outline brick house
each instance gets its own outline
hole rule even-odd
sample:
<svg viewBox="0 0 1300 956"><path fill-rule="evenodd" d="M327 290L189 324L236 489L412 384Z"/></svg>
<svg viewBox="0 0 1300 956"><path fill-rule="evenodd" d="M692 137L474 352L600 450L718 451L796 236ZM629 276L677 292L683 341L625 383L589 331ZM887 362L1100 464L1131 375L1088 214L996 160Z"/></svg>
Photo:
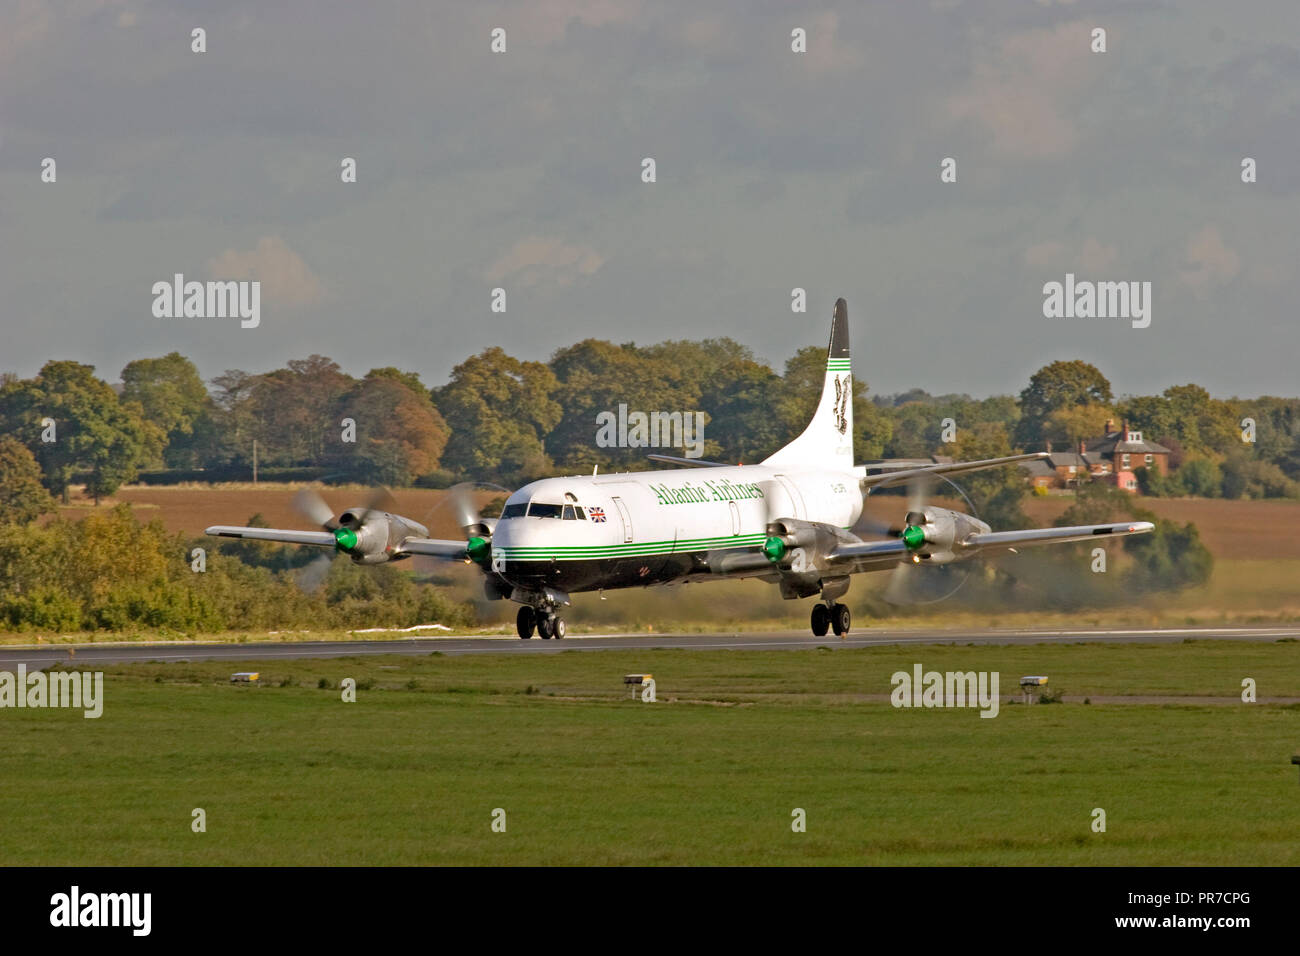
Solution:
<svg viewBox="0 0 1300 956"><path fill-rule="evenodd" d="M1162 475L1167 475L1170 449L1144 438L1141 432L1130 429L1125 421L1117 431L1112 420L1107 420L1104 436L1081 442L1076 451L1053 451L1050 442L1047 447L1049 459L1025 463L1028 481L1035 487L1054 488L1075 488L1081 479L1105 481L1135 494L1139 489L1134 471L1141 467L1152 468Z"/></svg>
<svg viewBox="0 0 1300 956"><path fill-rule="evenodd" d="M1134 470L1143 467L1154 470L1162 476L1167 475L1170 449L1152 441L1145 440L1141 432L1132 430L1125 421L1119 430L1114 430L1113 421L1107 420L1106 433L1100 438L1081 443L1081 454L1090 465L1098 468L1093 477L1114 484L1123 490L1137 493L1138 486Z"/></svg>

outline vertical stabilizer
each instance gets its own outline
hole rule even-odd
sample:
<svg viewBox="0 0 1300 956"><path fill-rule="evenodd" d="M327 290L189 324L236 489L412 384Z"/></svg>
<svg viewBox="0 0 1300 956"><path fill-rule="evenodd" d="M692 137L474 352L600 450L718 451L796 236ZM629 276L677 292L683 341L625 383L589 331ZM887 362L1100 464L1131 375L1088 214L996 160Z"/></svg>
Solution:
<svg viewBox="0 0 1300 956"><path fill-rule="evenodd" d="M835 302L823 390L817 409L809 424L800 436L764 461L764 465L778 465L783 467L853 471L852 379L850 359L846 300L840 298Z"/></svg>

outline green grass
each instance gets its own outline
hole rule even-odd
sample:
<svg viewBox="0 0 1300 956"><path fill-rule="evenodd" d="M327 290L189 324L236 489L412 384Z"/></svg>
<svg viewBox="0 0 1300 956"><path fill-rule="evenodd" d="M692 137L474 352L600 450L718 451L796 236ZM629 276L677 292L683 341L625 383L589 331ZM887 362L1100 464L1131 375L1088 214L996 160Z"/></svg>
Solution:
<svg viewBox="0 0 1300 956"><path fill-rule="evenodd" d="M96 722L69 711L0 710L0 862L8 864L1101 864L1300 864L1300 787L1290 757L1300 744L1300 707L1264 704L1004 706L997 719L981 719L975 710L896 710L880 699L894 670L999 670L1005 696L1022 673L1048 673L1053 687L1072 695L1167 694L1237 697L1242 677L1255 677L1262 697L1300 693L1300 644L1195 642L1186 644L880 648L834 651L664 651L361 658L257 664L266 687L232 686L226 681L238 664L131 665L106 670L104 716ZM658 680L658 704L629 701L620 676L650 670ZM316 684L349 676L363 686L354 705ZM791 833L791 810L807 811L807 833ZM207 811L207 833L189 830L194 807ZM1090 831L1094 807L1107 810L1107 833ZM507 833L490 831L492 809L507 811Z"/></svg>

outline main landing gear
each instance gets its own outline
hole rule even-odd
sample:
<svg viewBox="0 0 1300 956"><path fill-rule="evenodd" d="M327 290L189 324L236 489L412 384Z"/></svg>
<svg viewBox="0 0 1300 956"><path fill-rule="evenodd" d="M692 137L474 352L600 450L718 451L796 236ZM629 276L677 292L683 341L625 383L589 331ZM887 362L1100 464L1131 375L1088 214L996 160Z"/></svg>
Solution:
<svg viewBox="0 0 1300 956"><path fill-rule="evenodd" d="M839 603L818 603L813 606L811 614L811 628L814 635L818 637L825 636L829 630L833 630L837 637L845 637L850 629L851 615L847 606Z"/></svg>
<svg viewBox="0 0 1300 956"><path fill-rule="evenodd" d="M530 605L523 605L518 609L516 625L518 635L522 639L532 638L534 628L541 639L563 639L568 631L563 619L559 617L552 608L535 608Z"/></svg>

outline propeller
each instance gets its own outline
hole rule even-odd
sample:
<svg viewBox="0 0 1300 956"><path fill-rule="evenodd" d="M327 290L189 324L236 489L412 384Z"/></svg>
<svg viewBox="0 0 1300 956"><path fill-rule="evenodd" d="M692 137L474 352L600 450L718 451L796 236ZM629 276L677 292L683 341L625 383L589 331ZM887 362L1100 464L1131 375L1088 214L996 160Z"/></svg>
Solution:
<svg viewBox="0 0 1300 956"><path fill-rule="evenodd" d="M396 506L391 494L384 486L377 485L372 488L369 496L362 508L360 516L355 518L355 524L358 528L365 524L373 513L388 510ZM347 512L351 514L355 516L355 512Z"/></svg>
<svg viewBox="0 0 1300 956"><path fill-rule="evenodd" d="M336 552L349 552L357 545L358 533L373 513L392 502L391 494L381 486L376 486L371 491L364 506L358 511L354 509L344 514L345 521L336 520L333 510L316 489L305 487L299 490L292 500L293 507L307 520L332 533L336 542ZM314 593L323 585L335 554L323 553L295 573L293 578L303 591Z"/></svg>
<svg viewBox="0 0 1300 956"><path fill-rule="evenodd" d="M851 530L856 533L869 535L881 538L898 538L905 529L901 526L893 525L870 514L864 509L858 520Z"/></svg>
<svg viewBox="0 0 1300 956"><path fill-rule="evenodd" d="M334 512L315 489L304 487L297 492L292 503L295 509L305 518L315 524L321 525L325 530L333 532L338 526L334 519Z"/></svg>
<svg viewBox="0 0 1300 956"><path fill-rule="evenodd" d="M490 482L464 481L450 487L446 495L425 514L424 523L431 526L431 517L444 506L450 507L453 520L467 539L466 553L470 560L485 566L491 555L491 540L497 522L497 518L484 518L475 500L475 492L482 490L502 491L507 497L512 493L510 489Z"/></svg>
<svg viewBox="0 0 1300 956"><path fill-rule="evenodd" d="M448 497L455 521L462 531L471 536L490 536L495 528L495 519L484 520L481 516L480 511L474 500L475 482L463 482L450 487Z"/></svg>
<svg viewBox="0 0 1300 956"><path fill-rule="evenodd" d="M314 594L322 587L332 565L335 555L325 552L319 555L293 575L295 582L302 591Z"/></svg>
<svg viewBox="0 0 1300 956"><path fill-rule="evenodd" d="M903 529L891 529L891 537L902 538L910 553L891 573L883 597L886 602L896 606L912 606L938 603L954 595L964 584L970 573L969 566L954 567L953 563L923 567L924 559L916 553L925 543L925 533L921 526L925 523L924 511L935 479L945 481L965 502L971 517L978 517L973 504L961 487L944 475L914 477L908 484L908 498L906 524Z"/></svg>

